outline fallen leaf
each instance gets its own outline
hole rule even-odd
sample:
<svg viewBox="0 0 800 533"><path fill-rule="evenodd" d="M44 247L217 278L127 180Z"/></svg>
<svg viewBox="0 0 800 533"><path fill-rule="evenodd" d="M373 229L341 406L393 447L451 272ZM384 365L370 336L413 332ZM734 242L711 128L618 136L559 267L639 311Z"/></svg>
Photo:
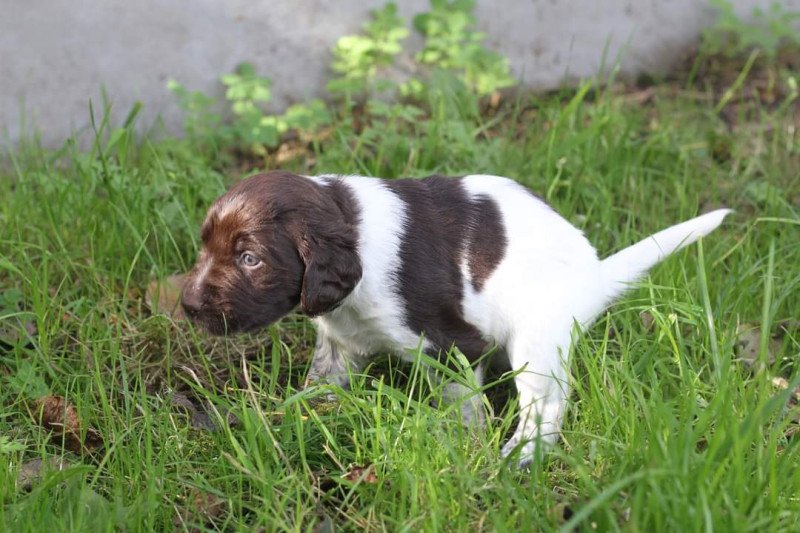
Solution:
<svg viewBox="0 0 800 533"><path fill-rule="evenodd" d="M103 440L99 433L91 428L87 428L85 438L81 437L83 428L75 407L60 396L51 395L39 398L33 402L32 415L35 421L43 428L52 431L53 437L62 438L67 449L76 453L92 451L102 444Z"/></svg>
<svg viewBox="0 0 800 533"><path fill-rule="evenodd" d="M655 320L652 314L648 310L644 310L639 313L639 316L643 327L646 332L652 331L655 323Z"/></svg>
<svg viewBox="0 0 800 533"><path fill-rule="evenodd" d="M184 498L185 504L178 508L174 522L175 528L185 528L187 524L192 524L196 525L200 524L205 525L211 524L223 515L227 507L226 501L207 491L196 488L192 488L188 495Z"/></svg>
<svg viewBox="0 0 800 533"><path fill-rule="evenodd" d="M185 274L171 275L165 279L157 280L152 280L149 284L146 291L146 300L151 312L165 314L176 320L183 320L185 317L182 306L180 305L181 293L186 278Z"/></svg>
<svg viewBox="0 0 800 533"><path fill-rule="evenodd" d="M361 466L353 464L348 466L348 471L343 475L341 479L352 483L357 483L362 482L368 484L374 484L378 482L378 479L375 470L374 465Z"/></svg>
<svg viewBox="0 0 800 533"><path fill-rule="evenodd" d="M306 145L295 142L286 142L281 144L277 150L272 156L272 161L274 162L274 166L285 166L287 163L299 158L303 157L310 152L309 148Z"/></svg>
<svg viewBox="0 0 800 533"><path fill-rule="evenodd" d="M34 401L35 414L38 415L37 421L41 426L59 433L71 433L80 431L80 421L75 407L68 403L63 397L57 396L44 396Z"/></svg>
<svg viewBox="0 0 800 533"><path fill-rule="evenodd" d="M217 425L211 417L204 411L200 409L185 395L181 393L174 393L171 398L172 405L179 407L185 410L189 416L192 429L212 431L218 429Z"/></svg>
<svg viewBox="0 0 800 533"><path fill-rule="evenodd" d="M495 109L500 105L501 99L501 95L499 91L494 91L491 95L490 97L489 104L491 108Z"/></svg>
<svg viewBox="0 0 800 533"><path fill-rule="evenodd" d="M68 462L61 458L52 457L44 461L41 459L34 459L23 464L17 476L16 485L18 490L25 491L31 490L35 484L41 480L45 472L63 470L69 466Z"/></svg>
<svg viewBox="0 0 800 533"><path fill-rule="evenodd" d="M225 509L226 502L212 493L198 489L194 489L190 495L191 508L207 519L211 519L220 516Z"/></svg>
<svg viewBox="0 0 800 533"><path fill-rule="evenodd" d="M643 105L651 102L656 94L655 87L651 86L637 91L630 92L622 96L622 100L627 103L631 103L635 105Z"/></svg>

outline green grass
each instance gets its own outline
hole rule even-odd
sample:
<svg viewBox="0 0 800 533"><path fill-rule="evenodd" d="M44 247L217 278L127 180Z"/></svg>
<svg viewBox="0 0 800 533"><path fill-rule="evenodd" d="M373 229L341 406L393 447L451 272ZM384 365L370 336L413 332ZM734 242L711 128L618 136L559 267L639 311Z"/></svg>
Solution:
<svg viewBox="0 0 800 533"><path fill-rule="evenodd" d="M797 108L740 103L737 121L728 126L714 111L720 95L679 91L667 85L646 106L610 89L521 98L492 113L480 113L476 102L444 86L429 118L410 124L400 120L358 132L345 120L312 156L292 162L297 170L394 176L479 173L509 175L534 190L585 231L602 256L707 208L726 205L738 210L718 232L657 266L649 279L607 312L577 343L571 362L573 392L560 446L528 472L519 472L498 459L498 451L514 421L514 395L507 402L508 376L489 391L497 419L486 431L465 431L452 413L431 407L439 391L426 383L417 367L393 362L377 364L334 402L324 402L325 390L300 391L314 332L302 316L290 316L259 335L217 340L147 308L143 294L150 280L186 270L195 259L199 224L209 203L241 174L223 152L172 139L153 142L136 138L131 129L98 124L100 142L83 151L70 142L60 151L43 150L32 141L8 152L0 181L0 321L5 341L0 356L0 530L161 530L177 528L296 530L522 530L577 529L691 531L797 530L800 525L800 448L788 392L774 388L769 381L780 374L797 386L800 343L800 146ZM38 426L29 412L32 400L46 394L63 395L103 438L103 446L83 454L70 452ZM736 361L737 325L761 324L764 348L783 320L791 320L774 364L756 374ZM19 470L32 459L65 458L68 468L46 474L26 491L17 486ZM195 429L176 402L183 396L206 408L218 429ZM344 479L352 465L372 466L361 481ZM35 323L36 335L23 334L25 323ZM654 319L649 328L639 315L644 310Z"/></svg>

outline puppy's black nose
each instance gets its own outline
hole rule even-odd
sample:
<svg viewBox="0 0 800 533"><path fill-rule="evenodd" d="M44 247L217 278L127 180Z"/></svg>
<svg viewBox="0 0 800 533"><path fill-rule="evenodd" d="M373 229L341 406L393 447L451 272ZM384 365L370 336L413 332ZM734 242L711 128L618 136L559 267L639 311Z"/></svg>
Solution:
<svg viewBox="0 0 800 533"><path fill-rule="evenodd" d="M187 284L182 291L181 303L188 317L196 316L201 310L203 305L202 292L195 284Z"/></svg>

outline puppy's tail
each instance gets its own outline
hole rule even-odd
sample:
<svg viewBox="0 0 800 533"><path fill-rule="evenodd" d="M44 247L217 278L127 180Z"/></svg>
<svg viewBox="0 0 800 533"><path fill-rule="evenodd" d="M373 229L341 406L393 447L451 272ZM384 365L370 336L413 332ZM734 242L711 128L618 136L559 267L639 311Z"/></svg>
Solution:
<svg viewBox="0 0 800 533"><path fill-rule="evenodd" d="M601 261L601 275L607 288L606 305L610 304L629 288L631 284L645 275L649 269L672 253L694 242L716 229L732 210L728 209L719 209L668 228L654 234L629 247L622 250Z"/></svg>

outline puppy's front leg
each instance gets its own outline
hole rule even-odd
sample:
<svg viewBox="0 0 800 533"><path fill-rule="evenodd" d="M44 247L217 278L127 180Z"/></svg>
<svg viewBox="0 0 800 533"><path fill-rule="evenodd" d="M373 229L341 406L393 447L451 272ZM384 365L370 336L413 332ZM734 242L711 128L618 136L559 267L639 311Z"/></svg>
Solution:
<svg viewBox="0 0 800 533"><path fill-rule="evenodd" d="M349 371L359 371L358 366L344 354L341 351L334 341L325 335L322 331L318 330L316 343L311 363L304 386L307 387L312 384L322 382L335 384L343 388L349 387Z"/></svg>
<svg viewBox="0 0 800 533"><path fill-rule="evenodd" d="M460 411L462 423L468 427L473 427L482 428L485 426L486 418L483 402L483 393L475 390L464 384L451 381L443 383L442 394L442 401L445 406L460 403ZM479 364L475 369L475 378L477 387L481 387L483 383L483 365ZM433 384L442 384L442 378L433 371L429 371L429 375Z"/></svg>

